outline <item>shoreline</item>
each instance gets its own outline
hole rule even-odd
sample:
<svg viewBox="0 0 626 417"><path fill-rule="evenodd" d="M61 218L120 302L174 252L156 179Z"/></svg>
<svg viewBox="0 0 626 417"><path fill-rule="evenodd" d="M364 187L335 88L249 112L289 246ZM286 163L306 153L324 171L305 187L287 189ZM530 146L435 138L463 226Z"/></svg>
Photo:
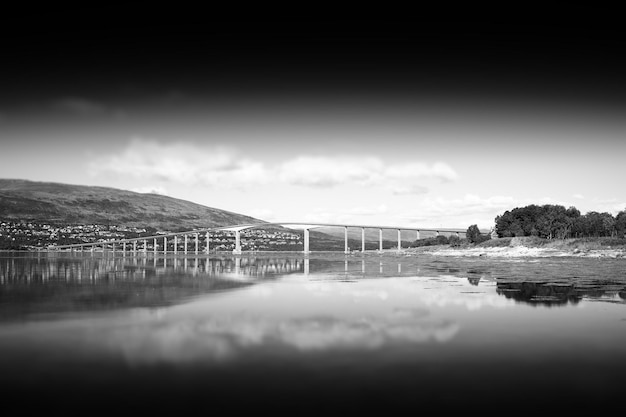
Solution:
<svg viewBox="0 0 626 417"><path fill-rule="evenodd" d="M612 258L617 259L626 258L626 246L623 241L608 241L600 239L578 238L559 240L547 240L530 237L516 237L512 238L498 238L485 241L474 246L451 247L446 245L411 248L406 251L417 254L429 254L435 256L480 257L518 258L527 257L533 258L560 257L591 258Z"/></svg>
<svg viewBox="0 0 626 417"><path fill-rule="evenodd" d="M386 249L381 252L376 250L369 250L365 252L355 251L345 255L342 251L313 251L304 257L329 255L364 256L371 255L401 257L424 255L447 257L476 257L499 258L540 258L557 257L626 259L626 246L622 245L612 246L602 246L586 242L529 242L522 239L514 238L507 241L497 239L473 246L462 246L452 247L448 245L436 245L404 248L400 251L393 249ZM234 254L226 252L212 252L209 256L241 256L260 255L264 256L273 255L283 256L287 255L304 256L301 251L266 251L244 252L240 254ZM0 250L0 253L51 253L62 254L75 253L67 251L43 250L39 251L27 250ZM191 253L186 254L180 253L176 254L172 252L164 255L168 257L178 256L182 257L207 256L205 252L197 254ZM97 251L96 253L109 255L115 253L110 251ZM119 251L116 256L124 256ZM163 252L159 253L159 257L164 256ZM87 252L75 252L76 253L89 253ZM152 251L147 254L153 255Z"/></svg>
<svg viewBox="0 0 626 417"><path fill-rule="evenodd" d="M422 248L411 248L406 252L417 254L426 254L434 256L481 257L515 258L528 257L536 258L555 257L600 258L610 258L619 259L626 258L626 249L606 249L570 250L570 251L551 248L545 248L517 246L515 247L486 247L462 248L440 247L431 247L424 250L418 250Z"/></svg>

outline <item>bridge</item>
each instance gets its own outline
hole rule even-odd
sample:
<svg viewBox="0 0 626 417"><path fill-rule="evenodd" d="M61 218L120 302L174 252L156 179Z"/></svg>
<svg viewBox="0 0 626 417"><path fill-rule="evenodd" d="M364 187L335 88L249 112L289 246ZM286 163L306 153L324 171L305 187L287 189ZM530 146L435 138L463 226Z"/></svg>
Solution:
<svg viewBox="0 0 626 417"><path fill-rule="evenodd" d="M210 251L210 232L223 231L231 231L235 233L235 247L232 254L242 254L241 232L250 229L268 227L282 227L293 230L298 229L303 230L304 247L302 252L306 255L310 253L310 237L309 230L317 228L344 228L344 253L351 253L348 244L348 228L361 228L361 252L365 252L365 229L379 229L379 252L383 252L383 230L397 230L397 251L402 251L402 232L414 232L416 240L420 240L422 232L434 232L436 236L448 234L460 237L466 235L466 230L445 228L424 228L389 226L357 225L351 224L321 223L271 222L264 222L208 228L143 237L53 246L49 246L49 250L83 250L88 249L92 251L101 246L102 250L110 249L113 253L120 248L124 254L130 246L133 253L142 252L147 253L150 246L152 246L151 252L167 254L168 250L169 238L173 241L171 253L178 254L181 245L183 254L189 253L189 238L193 237L193 252L198 255L201 250L201 235L204 240L204 246L201 251L209 255ZM481 234L490 233L481 230ZM162 250L159 250L159 241L161 245Z"/></svg>

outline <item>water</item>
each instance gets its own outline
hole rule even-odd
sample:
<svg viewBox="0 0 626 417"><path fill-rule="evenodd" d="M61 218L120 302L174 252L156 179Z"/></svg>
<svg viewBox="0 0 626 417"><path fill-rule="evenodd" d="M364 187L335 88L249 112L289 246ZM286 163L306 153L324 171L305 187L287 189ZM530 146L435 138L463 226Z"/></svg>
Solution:
<svg viewBox="0 0 626 417"><path fill-rule="evenodd" d="M56 254L0 253L0 388L3 410L38 411L82 415L195 411L234 414L241 411L290 415L317 414L335 415L356 412L394 413L400 411L439 413L444 411L534 414L576 411L599 411L619 408L626 368L626 260L613 259L549 258L529 259L439 258L430 256L313 254L307 260L297 253L232 257L162 257L101 254Z"/></svg>

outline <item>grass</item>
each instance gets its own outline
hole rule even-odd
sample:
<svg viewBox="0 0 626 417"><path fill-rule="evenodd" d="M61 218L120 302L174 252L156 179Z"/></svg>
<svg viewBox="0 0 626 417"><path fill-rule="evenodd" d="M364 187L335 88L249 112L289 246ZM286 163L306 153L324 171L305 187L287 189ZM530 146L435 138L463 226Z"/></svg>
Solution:
<svg viewBox="0 0 626 417"><path fill-rule="evenodd" d="M545 239L537 237L509 237L503 238L492 239L481 243L475 246L487 248L492 247L513 247L517 246L550 248L558 250L571 251L577 250L582 251L606 249L626 249L626 238L597 237L558 239Z"/></svg>

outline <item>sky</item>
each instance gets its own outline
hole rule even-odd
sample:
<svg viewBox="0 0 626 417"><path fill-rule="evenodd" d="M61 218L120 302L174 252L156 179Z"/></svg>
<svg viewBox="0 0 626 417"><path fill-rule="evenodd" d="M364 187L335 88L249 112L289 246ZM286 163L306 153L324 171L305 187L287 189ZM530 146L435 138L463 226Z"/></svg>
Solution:
<svg viewBox="0 0 626 417"><path fill-rule="evenodd" d="M411 19L317 20L291 19L250 22L214 19L192 13L169 16L169 24L149 19L62 19L63 11L51 16L16 16L14 28L4 29L0 62L0 177L119 188L139 192L154 192L270 221L319 222L416 227L467 228L471 223L488 230L502 212L530 204L556 204L615 214L626 207L626 193L621 185L626 159L626 61L616 13L606 9L578 10L587 21L513 18L508 14L481 20L440 15Z"/></svg>

